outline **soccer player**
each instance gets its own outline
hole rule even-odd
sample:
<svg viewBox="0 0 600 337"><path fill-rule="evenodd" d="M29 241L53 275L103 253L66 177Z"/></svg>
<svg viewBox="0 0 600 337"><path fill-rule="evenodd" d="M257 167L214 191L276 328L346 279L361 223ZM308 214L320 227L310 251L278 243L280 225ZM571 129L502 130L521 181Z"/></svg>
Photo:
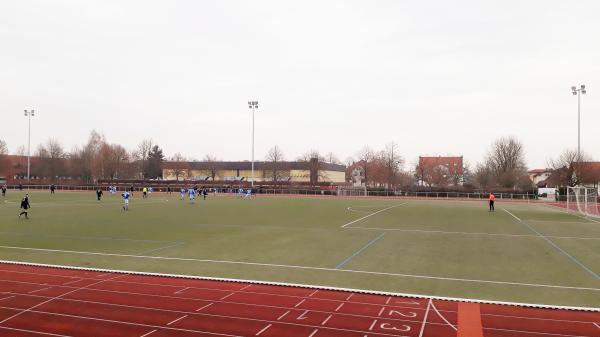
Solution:
<svg viewBox="0 0 600 337"><path fill-rule="evenodd" d="M245 194L244 197L245 198L251 198L252 196L252 189L247 189Z"/></svg>
<svg viewBox="0 0 600 337"><path fill-rule="evenodd" d="M124 200L123 210L128 211L129 205L130 192L126 191L122 194L123 202Z"/></svg>
<svg viewBox="0 0 600 337"><path fill-rule="evenodd" d="M98 188L96 192L97 196L97 200L100 201L103 194L103 192L101 188Z"/></svg>
<svg viewBox="0 0 600 337"><path fill-rule="evenodd" d="M185 199L185 195L186 191L183 187L180 190L180 200L184 200Z"/></svg>
<svg viewBox="0 0 600 337"><path fill-rule="evenodd" d="M207 190L206 188L202 190L203 198L205 201L208 193L208 188Z"/></svg>
<svg viewBox="0 0 600 337"><path fill-rule="evenodd" d="M7 186L8 185L4 184L1 189L2 193L3 198L4 197L6 196Z"/></svg>
<svg viewBox="0 0 600 337"><path fill-rule="evenodd" d="M28 219L28 209L32 206L30 206L28 194L27 193L23 199L22 199L20 207L23 211L19 214L19 218L21 218L22 215L25 215L25 218Z"/></svg>
<svg viewBox="0 0 600 337"><path fill-rule="evenodd" d="M148 197L147 196L148 191L147 187L144 187L142 191L143 193L143 197L144 199Z"/></svg>
<svg viewBox="0 0 600 337"><path fill-rule="evenodd" d="M193 204L195 203L195 198L196 190L195 192L194 188L190 188L188 191L190 203Z"/></svg>
<svg viewBox="0 0 600 337"><path fill-rule="evenodd" d="M53 183L50 187L50 190L51 194L55 194L55 186Z"/></svg>
<svg viewBox="0 0 600 337"><path fill-rule="evenodd" d="M495 199L495 195L494 197L493 193L490 193L489 198L489 210L490 212L494 212L495 210L494 205Z"/></svg>

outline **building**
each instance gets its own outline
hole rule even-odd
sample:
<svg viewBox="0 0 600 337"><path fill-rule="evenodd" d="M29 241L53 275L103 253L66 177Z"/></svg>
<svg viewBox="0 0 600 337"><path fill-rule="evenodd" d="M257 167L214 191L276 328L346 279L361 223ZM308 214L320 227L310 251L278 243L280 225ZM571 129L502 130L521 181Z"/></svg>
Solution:
<svg viewBox="0 0 600 337"><path fill-rule="evenodd" d="M456 186L464 184L464 173L463 156L419 156L419 162L416 168L416 174L419 186L431 186L442 187L452 185Z"/></svg>
<svg viewBox="0 0 600 337"><path fill-rule="evenodd" d="M534 169L530 170L527 172L531 181L533 182L535 186L540 187L556 187L554 186L548 186L551 185L549 179L552 175L553 171L552 169L547 168L545 169Z"/></svg>
<svg viewBox="0 0 600 337"><path fill-rule="evenodd" d="M312 160L307 162L301 161L284 161L275 163L271 162L258 161L254 163L254 176L255 182L283 182L316 184L321 183L345 183L345 166ZM248 161L239 161L223 162L219 161L209 162L204 161L192 162L186 162L164 161L163 166L163 180L187 180L210 181L250 181L252 176L252 163Z"/></svg>
<svg viewBox="0 0 600 337"><path fill-rule="evenodd" d="M600 162L583 162L579 163L572 163L573 180L584 186L594 187L598 188L600 185Z"/></svg>

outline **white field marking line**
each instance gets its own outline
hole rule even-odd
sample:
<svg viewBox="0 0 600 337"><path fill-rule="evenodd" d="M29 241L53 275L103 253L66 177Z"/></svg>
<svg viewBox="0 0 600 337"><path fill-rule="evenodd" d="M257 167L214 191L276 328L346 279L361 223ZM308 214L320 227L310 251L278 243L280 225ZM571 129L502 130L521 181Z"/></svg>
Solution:
<svg viewBox="0 0 600 337"><path fill-rule="evenodd" d="M120 238L108 237L81 236L77 236L54 234L36 234L16 232L6 231L0 231L0 234L17 235L23 236L42 237L48 237L65 238L87 240L98 240L117 241L134 242L157 243L163 243L167 244L174 243L178 243L178 241L153 240Z"/></svg>
<svg viewBox="0 0 600 337"><path fill-rule="evenodd" d="M10 299L16 297L14 294L13 296L3 297L5 298L0 298L0 301Z"/></svg>
<svg viewBox="0 0 600 337"><path fill-rule="evenodd" d="M381 315L385 309L384 305L380 310L377 316L377 317L381 317Z"/></svg>
<svg viewBox="0 0 600 337"><path fill-rule="evenodd" d="M54 312L49 312L37 310L30 310L30 312L52 316L56 316L73 318L103 322L113 323L134 326L142 327L153 328L164 330L177 331L199 333L209 334L214 335L232 337L243 337L243 336L212 332L197 330L193 330L189 329L155 325L115 320L105 319L93 317L65 314ZM0 308L12 310L21 310L21 309L9 307L0 306ZM0 326L0 328L5 328L3 327Z"/></svg>
<svg viewBox="0 0 600 337"><path fill-rule="evenodd" d="M281 315L277 318L278 321L282 319L289 313L290 313L290 310L287 310L286 312Z"/></svg>
<svg viewBox="0 0 600 337"><path fill-rule="evenodd" d="M308 297L312 297L314 295L318 292L318 289L314 290L310 295L309 293Z"/></svg>
<svg viewBox="0 0 600 337"><path fill-rule="evenodd" d="M159 260L216 263L249 265L309 270L334 271L336 272L401 277L466 282L509 285L533 287L582 290L600 291L600 288L591 288L542 284L537 284L514 282L471 279L433 276L393 273L368 271L347 269L340 269L292 265L260 263L254 262L231 261L187 258L133 255L127 254L105 253L63 250L36 248L5 246L0 245L0 248L19 250L39 251L61 253L68 253L84 255L110 256L117 257L126 257ZM296 284L249 280L241 280L234 280L237 282L251 282L259 284L284 285L288 286L293 285L307 287L316 287L311 286ZM174 277L195 278L210 280L233 280L224 278L195 277L188 275L169 275ZM430 298L430 296L398 293L396 295L408 297ZM380 294L388 294L387 292L367 291L356 289L350 291L357 292ZM126 272L141 275L162 275L158 273L149 273L130 271ZM15 261L0 260L0 263L15 263ZM329 289L341 290L345 288L327 287ZM114 270L110 272L121 273L126 271ZM53 266L45 264L30 264L41 266ZM502 301L485 301L485 303L500 302ZM17 262L26 266L29 263L23 262ZM443 299L443 297L431 297L434 298ZM527 305L536 306L536 304L525 304ZM465 299L469 301L474 301L471 299ZM71 268L81 268L79 267L68 267ZM65 268L65 266L60 266L60 268Z"/></svg>
<svg viewBox="0 0 600 337"><path fill-rule="evenodd" d="M331 314L320 324L323 326L330 320L333 315Z"/></svg>
<svg viewBox="0 0 600 337"><path fill-rule="evenodd" d="M542 335L552 336L567 337L588 337L590 336L576 335L571 335L556 333L541 332L533 331L524 331L508 329L503 328L499 328L483 327L483 330L503 331L508 332L512 332L529 334Z"/></svg>
<svg viewBox="0 0 600 337"><path fill-rule="evenodd" d="M17 313L4 319L4 320L0 321L0 325L8 321L9 320L21 315L43 305L52 301L53 300L58 299L75 292L109 280L111 280L109 279L105 280L102 280L92 284L83 287L79 287L60 295L52 297L47 300L40 303L34 305L25 310L21 309L18 310L21 310ZM110 279L115 279L116 278L124 276L122 275L117 275L118 276L116 276Z"/></svg>
<svg viewBox="0 0 600 337"><path fill-rule="evenodd" d="M593 325L594 325L598 328L600 329L600 325L599 324L594 322Z"/></svg>
<svg viewBox="0 0 600 337"><path fill-rule="evenodd" d="M333 311L338 312L344 304L345 303L340 303L338 307Z"/></svg>
<svg viewBox="0 0 600 337"><path fill-rule="evenodd" d="M316 329L307 337L312 337L320 330Z"/></svg>
<svg viewBox="0 0 600 337"><path fill-rule="evenodd" d="M73 336L56 334L45 332L43 332L31 330L21 329L9 327L0 326L0 329L2 329L14 331L25 332L43 335L49 336L66 337L71 337Z"/></svg>
<svg viewBox="0 0 600 337"><path fill-rule="evenodd" d="M190 315L185 314L187 315L184 315L166 324L168 326L172 325L172 324L177 322L189 316Z"/></svg>
<svg viewBox="0 0 600 337"><path fill-rule="evenodd" d="M146 334L139 336L141 337L145 337L157 331L156 329L155 329L147 333L144 333Z"/></svg>
<svg viewBox="0 0 600 337"><path fill-rule="evenodd" d="M538 235L539 237L543 239L549 244L567 257L573 262L586 271L599 281L600 279L600 275L599 275L590 269L574 257L561 248L548 238L528 224L512 213L505 209L501 208L506 212L512 216L516 219L522 224Z"/></svg>
<svg viewBox="0 0 600 337"><path fill-rule="evenodd" d="M203 306L200 308L194 311L198 312L202 311L202 310L207 308L213 305L214 303L212 303L212 302L208 304Z"/></svg>
<svg viewBox="0 0 600 337"><path fill-rule="evenodd" d="M297 320L303 320L307 318L306 314L310 311L308 310L304 310L300 316L298 316Z"/></svg>
<svg viewBox="0 0 600 337"><path fill-rule="evenodd" d="M175 294L179 294L188 289L190 289L190 287L185 287L173 293Z"/></svg>
<svg viewBox="0 0 600 337"><path fill-rule="evenodd" d="M447 324L453 329L456 331L457 331L457 327L456 327L452 324L441 314L433 303L432 301L431 306L438 316Z"/></svg>
<svg viewBox="0 0 600 337"><path fill-rule="evenodd" d="M336 265L335 269L339 269L349 262L355 257L360 254L369 247L384 237L385 233L381 233L380 235L368 242L368 243L341 262L337 265Z"/></svg>
<svg viewBox="0 0 600 337"><path fill-rule="evenodd" d="M303 299L299 301L294 307L295 308L296 308L306 301L306 299Z"/></svg>
<svg viewBox="0 0 600 337"><path fill-rule="evenodd" d="M238 290L239 291L243 291L250 287L251 286L253 285L251 284L247 284L247 285Z"/></svg>
<svg viewBox="0 0 600 337"><path fill-rule="evenodd" d="M44 288L35 290L33 290L27 293L31 294L45 290L51 289L53 287L48 287Z"/></svg>
<svg viewBox="0 0 600 337"><path fill-rule="evenodd" d="M229 294L224 296L225 297L220 298L220 301L222 301L235 294L235 292L233 292Z"/></svg>
<svg viewBox="0 0 600 337"><path fill-rule="evenodd" d="M389 296L386 301L385 304L386 305L388 305L392 298L392 296Z"/></svg>
<svg viewBox="0 0 600 337"><path fill-rule="evenodd" d="M268 329L272 326L272 323L270 323L258 332L257 331L256 336L258 336Z"/></svg>
<svg viewBox="0 0 600 337"><path fill-rule="evenodd" d="M354 288L349 288L311 285L298 283L289 283L268 281L247 279L239 279L178 274L157 273L127 270L107 269L83 267L60 265L27 262L6 260L0 260L0 264L7 264L23 266L29 266L70 270L75 270L89 272L108 272L116 274L126 274L140 276L163 277L181 279L219 281L223 282L244 283L251 283L259 285L265 285L287 287L294 287L308 289L333 290L331 291L351 292L362 294L390 296L405 298L422 299L428 299L448 301L457 301L469 303L492 304L522 307L544 309L570 310L592 312L600 312L600 308L575 306L552 305L491 300L468 298L436 296L410 293L391 292L374 290L369 290ZM36 284L31 282L19 282L7 280L2 280L9 282ZM597 288L587 288L587 290L600 290ZM562 287L560 286L547 286L550 287ZM579 290L586 290L586 288L582 288Z"/></svg>
<svg viewBox="0 0 600 337"><path fill-rule="evenodd" d="M376 319L374 319L368 330L371 331L372 331L372 330L374 327L378 320Z"/></svg>
<svg viewBox="0 0 600 337"><path fill-rule="evenodd" d="M385 208L369 214L365 216L358 219L352 221L341 226L341 228L344 228L350 225L363 220L367 218L375 215L393 208L399 207L400 206L405 204L403 203L400 204L388 207Z"/></svg>
<svg viewBox="0 0 600 337"><path fill-rule="evenodd" d="M183 242L180 242L169 245L160 247L148 250L143 251L137 254L138 255L142 255L149 254L155 252L182 245L186 243Z"/></svg>
<svg viewBox="0 0 600 337"><path fill-rule="evenodd" d="M177 328L168 326L159 326L147 324L105 319L93 317L59 313L55 312L50 312L38 310L31 310L30 312L54 316L68 317L105 322L115 323L152 328L165 329L176 331L194 332L225 336L238 337L244 337L242 336L232 335L228 334L181 328ZM270 320L251 318L220 315L204 314L196 314L196 315L243 320L249 321L269 323L278 323ZM364 331L332 327L324 327L324 329L339 331L359 333L364 333ZM304 327L316 327L318 326L307 324L303 324L284 322L278 322L281 324ZM0 309L21 310L21 309L12 307L0 306ZM379 333L380 335L387 336L393 336L398 337L395 334Z"/></svg>
<svg viewBox="0 0 600 337"><path fill-rule="evenodd" d="M428 303L423 320L421 326L420 331L418 337L422 337L425 329L426 322L427 320L430 307L431 307L432 301L433 300L429 299Z"/></svg>
<svg viewBox="0 0 600 337"><path fill-rule="evenodd" d="M363 227L355 226L347 227L347 228L352 229L360 229L369 230L386 231L409 232L434 234L451 235L480 236L507 237L507 238L520 237L538 237L537 235L525 234L492 233L476 232L447 231L431 230L410 229L392 228ZM546 236L552 238L562 239L585 240L600 240L600 237L588 237L566 236Z"/></svg>
<svg viewBox="0 0 600 337"><path fill-rule="evenodd" d="M552 205L548 204L543 204L544 206L549 207L557 211L558 212L564 213L575 216L581 218L585 220L591 221L596 223L600 223L600 221L594 219L589 217L584 216L580 214L575 211L557 206Z"/></svg>
<svg viewBox="0 0 600 337"><path fill-rule="evenodd" d="M350 299L354 294L355 293L351 293L345 300L346 302L350 300Z"/></svg>

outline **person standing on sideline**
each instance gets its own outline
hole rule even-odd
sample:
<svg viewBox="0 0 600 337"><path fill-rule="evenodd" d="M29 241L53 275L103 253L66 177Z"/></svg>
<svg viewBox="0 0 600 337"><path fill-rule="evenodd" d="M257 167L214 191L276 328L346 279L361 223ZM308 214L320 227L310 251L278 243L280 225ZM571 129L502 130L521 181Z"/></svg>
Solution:
<svg viewBox="0 0 600 337"><path fill-rule="evenodd" d="M98 188L96 192L97 196L97 200L100 201L103 194L103 192L101 188Z"/></svg>
<svg viewBox="0 0 600 337"><path fill-rule="evenodd" d="M22 199L20 207L23 211L19 214L19 218L21 218L22 215L25 215L25 218L28 219L28 209L32 206L30 206L28 194L27 193L23 199Z"/></svg>
<svg viewBox="0 0 600 337"><path fill-rule="evenodd" d="M50 190L51 194L55 194L55 186L53 183L50 187Z"/></svg>
<svg viewBox="0 0 600 337"><path fill-rule="evenodd" d="M490 212L494 212L495 210L494 205L495 201L495 197L492 192L491 194L490 192L489 199L489 210Z"/></svg>

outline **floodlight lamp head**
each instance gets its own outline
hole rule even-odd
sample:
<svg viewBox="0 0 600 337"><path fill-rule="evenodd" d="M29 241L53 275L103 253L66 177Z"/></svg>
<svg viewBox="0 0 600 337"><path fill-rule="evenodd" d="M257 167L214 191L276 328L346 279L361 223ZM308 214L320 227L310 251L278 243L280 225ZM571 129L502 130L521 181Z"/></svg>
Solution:
<svg viewBox="0 0 600 337"><path fill-rule="evenodd" d="M586 94L586 90L582 90L581 92L582 94Z"/></svg>
<svg viewBox="0 0 600 337"><path fill-rule="evenodd" d="M577 88L575 87L577 86L573 86L571 87L572 91L576 91Z"/></svg>
<svg viewBox="0 0 600 337"><path fill-rule="evenodd" d="M585 85L581 85L581 90L585 90Z"/></svg>

